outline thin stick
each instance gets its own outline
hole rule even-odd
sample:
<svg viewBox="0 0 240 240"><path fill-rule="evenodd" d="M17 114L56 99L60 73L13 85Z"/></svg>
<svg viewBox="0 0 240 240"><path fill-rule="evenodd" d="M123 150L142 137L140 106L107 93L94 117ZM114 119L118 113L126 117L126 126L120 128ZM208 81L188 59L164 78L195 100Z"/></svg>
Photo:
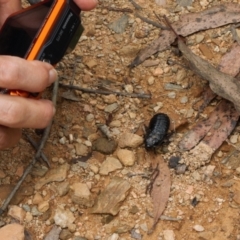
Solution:
<svg viewBox="0 0 240 240"><path fill-rule="evenodd" d="M4 211L5 211L9 204L12 199L27 176L30 172L40 156L41 156L42 150L48 138L52 124L52 120L51 122L48 126L44 131L41 141L36 154L35 155L32 161L25 170L23 174L16 185L12 191L6 199L0 209L0 215L2 215ZM57 95L59 83L58 79L57 79L54 84L52 100L53 104L56 106Z"/></svg>
<svg viewBox="0 0 240 240"><path fill-rule="evenodd" d="M120 8L107 6L104 6L100 8L106 9L110 11L121 12L126 12L133 13L133 10L129 8Z"/></svg>
<svg viewBox="0 0 240 240"><path fill-rule="evenodd" d="M134 7L136 10L142 10L142 7L133 0L129 0L130 3L131 1L131 3Z"/></svg>
<svg viewBox="0 0 240 240"><path fill-rule="evenodd" d="M144 17L137 13L136 12L136 17L140 18L141 20L158 28L160 28L164 30L169 30L169 28L162 25L149 19Z"/></svg>
<svg viewBox="0 0 240 240"><path fill-rule="evenodd" d="M129 96L133 98L145 98L150 99L151 97L151 95L149 94L128 93L119 92L115 91L98 90L96 90L84 88L78 86L72 85L58 84L62 87L66 88L73 89L88 93L101 94L105 95L114 94L118 96Z"/></svg>
<svg viewBox="0 0 240 240"><path fill-rule="evenodd" d="M26 134L24 134L25 136L33 147L37 150L38 149L38 145L31 137ZM49 161L45 154L42 152L41 151L41 156L40 156L43 160L47 164L50 169L51 167L51 166Z"/></svg>
<svg viewBox="0 0 240 240"><path fill-rule="evenodd" d="M157 14L154 10L153 12L157 18L159 22L161 22L161 18L160 18L158 14L157 16ZM165 30L169 30L171 29L165 26L161 26L165 28Z"/></svg>

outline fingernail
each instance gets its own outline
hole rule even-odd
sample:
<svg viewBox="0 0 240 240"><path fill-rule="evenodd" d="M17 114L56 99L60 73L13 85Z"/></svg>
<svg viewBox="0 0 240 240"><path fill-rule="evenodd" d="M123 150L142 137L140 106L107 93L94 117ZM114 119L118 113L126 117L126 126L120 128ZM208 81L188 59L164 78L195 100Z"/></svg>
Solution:
<svg viewBox="0 0 240 240"><path fill-rule="evenodd" d="M53 68L49 71L49 84L51 84L55 81L56 81L58 75L56 70Z"/></svg>

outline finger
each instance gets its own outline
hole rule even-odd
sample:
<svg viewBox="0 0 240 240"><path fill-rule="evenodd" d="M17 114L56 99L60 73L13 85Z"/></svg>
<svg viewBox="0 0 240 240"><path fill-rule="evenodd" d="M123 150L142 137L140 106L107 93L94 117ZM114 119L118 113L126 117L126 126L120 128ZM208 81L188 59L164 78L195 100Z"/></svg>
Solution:
<svg viewBox="0 0 240 240"><path fill-rule="evenodd" d="M0 95L0 125L6 126L12 128L45 128L50 122L55 112L55 109L51 101L42 99L38 100L14 96L4 95Z"/></svg>
<svg viewBox="0 0 240 240"><path fill-rule="evenodd" d="M44 62L36 61L29 61L21 58L10 56L0 56L0 87L3 88L14 89L18 89L27 91L32 92L40 92L44 90L48 86L57 79L57 73L55 69L49 64Z"/></svg>
<svg viewBox="0 0 240 240"><path fill-rule="evenodd" d="M0 150L14 146L19 140L21 136L21 129L10 128L2 126L0 126Z"/></svg>
<svg viewBox="0 0 240 240"><path fill-rule="evenodd" d="M85 10L85 11L94 9L97 5L98 4L98 0L74 0L77 5L83 10Z"/></svg>

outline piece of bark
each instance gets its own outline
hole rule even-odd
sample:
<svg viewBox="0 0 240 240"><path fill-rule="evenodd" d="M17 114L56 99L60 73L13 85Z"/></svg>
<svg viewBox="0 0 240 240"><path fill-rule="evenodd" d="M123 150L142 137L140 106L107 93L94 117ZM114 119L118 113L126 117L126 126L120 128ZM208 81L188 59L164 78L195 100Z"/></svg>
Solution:
<svg viewBox="0 0 240 240"><path fill-rule="evenodd" d="M236 23L240 22L240 4L234 3L226 3L219 5L197 13L191 13L184 15L180 17L179 21L172 24L172 27L176 30L177 34L183 36L187 36L200 31L220 27L232 23ZM172 31L163 30L159 38L155 40L148 46L140 51L139 53L129 66L130 68L134 68L140 64L146 59L156 53L169 49L171 44L173 43L176 37Z"/></svg>
<svg viewBox="0 0 240 240"><path fill-rule="evenodd" d="M101 193L98 197L96 202L94 206L91 211L93 213L101 213L106 214L117 215L120 209L122 202L124 201L128 194L130 190L131 186L128 181L125 180L119 177L114 177L108 185Z"/></svg>

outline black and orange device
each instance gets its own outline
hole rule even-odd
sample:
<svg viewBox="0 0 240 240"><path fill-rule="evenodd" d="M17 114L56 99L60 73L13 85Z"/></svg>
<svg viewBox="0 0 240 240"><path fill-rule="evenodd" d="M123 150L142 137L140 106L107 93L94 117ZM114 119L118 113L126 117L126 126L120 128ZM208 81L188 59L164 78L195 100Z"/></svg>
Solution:
<svg viewBox="0 0 240 240"><path fill-rule="evenodd" d="M71 0L45 0L43 1L28 7L9 16L6 20L0 31L0 55L8 55L21 57L30 60L38 60L47 62L55 66L62 58L65 54L71 52L75 47L83 31L83 28L81 24L80 13L79 7ZM17 95L27 97L31 95L23 91L3 89L1 90L12 95Z"/></svg>

